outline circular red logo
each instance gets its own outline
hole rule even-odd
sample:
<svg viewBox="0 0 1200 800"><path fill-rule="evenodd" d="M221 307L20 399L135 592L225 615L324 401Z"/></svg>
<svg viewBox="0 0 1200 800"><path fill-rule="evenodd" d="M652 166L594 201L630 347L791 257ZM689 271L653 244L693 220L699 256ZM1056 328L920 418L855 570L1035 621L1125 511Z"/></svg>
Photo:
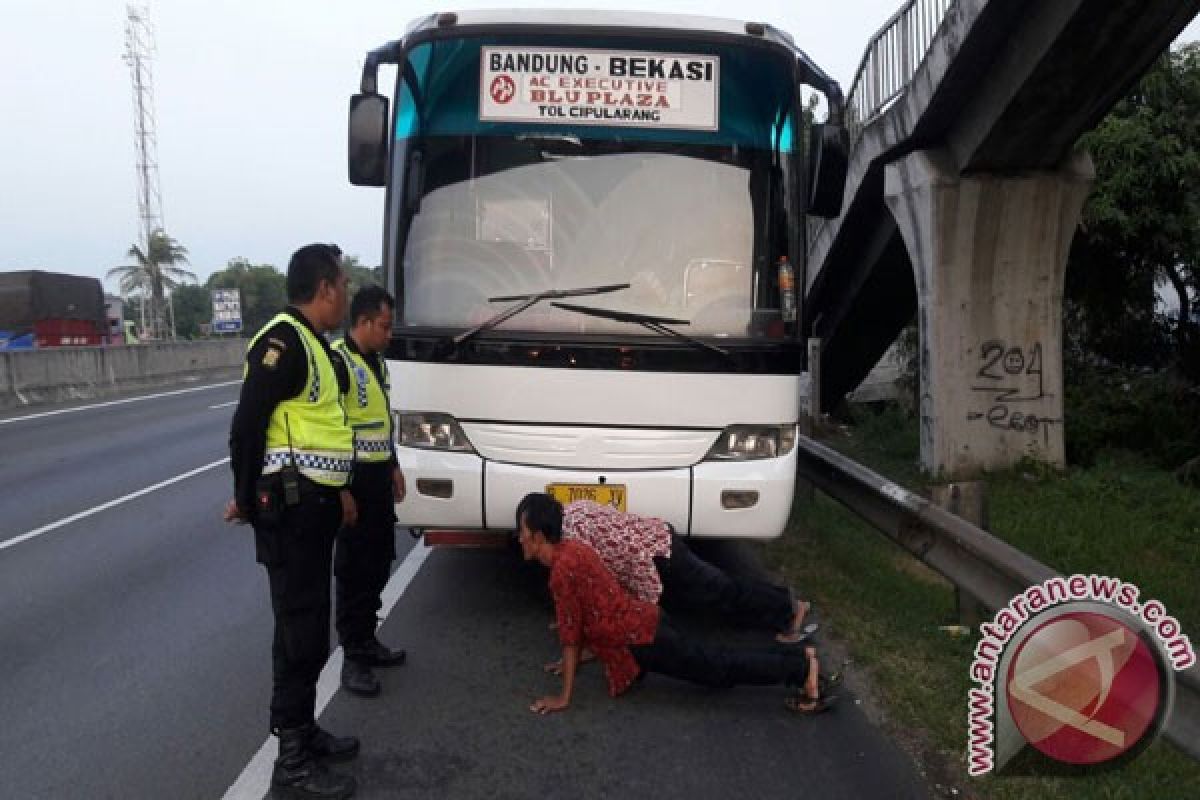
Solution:
<svg viewBox="0 0 1200 800"><path fill-rule="evenodd" d="M1117 757L1138 745L1152 730L1163 699L1163 683L1155 655L1139 635L1117 619L1098 612L1079 611L1066 613L1040 625L1021 643L1010 664L1005 688L1013 721L1026 740L1045 755L1062 762L1074 764L1097 764Z"/></svg>
<svg viewBox="0 0 1200 800"><path fill-rule="evenodd" d="M505 104L511 101L515 97L516 91L516 85L512 78L506 75L499 75L493 79L489 90L492 98L497 104Z"/></svg>

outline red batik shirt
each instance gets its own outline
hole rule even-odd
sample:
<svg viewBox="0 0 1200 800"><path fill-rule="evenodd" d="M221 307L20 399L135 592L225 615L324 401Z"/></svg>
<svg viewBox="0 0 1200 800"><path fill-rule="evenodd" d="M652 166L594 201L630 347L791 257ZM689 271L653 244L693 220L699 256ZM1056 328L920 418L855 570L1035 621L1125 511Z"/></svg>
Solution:
<svg viewBox="0 0 1200 800"><path fill-rule="evenodd" d="M659 608L624 591L593 548L578 540L563 540L550 571L549 586L554 598L560 643L564 646L589 647L605 667L610 695L617 696L626 690L638 676L639 668L629 649L631 645L647 644L653 641L659 620Z"/></svg>
<svg viewBox="0 0 1200 800"><path fill-rule="evenodd" d="M653 561L653 557L669 557L671 548L671 530L666 522L657 518L643 517L623 512L611 506L598 504L590 501L577 501L564 509L562 528L564 538L579 538L593 547L623 587L640 599L652 603L658 602L662 592L661 578Z"/></svg>

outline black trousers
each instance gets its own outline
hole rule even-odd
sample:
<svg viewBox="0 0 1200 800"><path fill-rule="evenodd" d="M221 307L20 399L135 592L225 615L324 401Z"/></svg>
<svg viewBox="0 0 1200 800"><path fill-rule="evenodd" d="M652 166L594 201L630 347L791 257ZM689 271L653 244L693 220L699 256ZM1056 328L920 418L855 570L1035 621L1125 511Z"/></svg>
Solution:
<svg viewBox="0 0 1200 800"><path fill-rule="evenodd" d="M682 537L672 533L670 558L659 557L653 558L663 585L663 603L681 605L697 611L714 610L742 625L784 631L789 629L795 612L793 599L789 590L754 578L731 575L698 557L690 548Z"/></svg>
<svg viewBox="0 0 1200 800"><path fill-rule="evenodd" d="M630 650L643 672L654 672L714 688L730 688L740 685L772 685L803 686L808 674L808 661L803 649L798 647L781 650L731 648L702 642L679 631L662 615L654 639L649 645L630 646Z"/></svg>
<svg viewBox="0 0 1200 800"><path fill-rule="evenodd" d="M341 521L341 506L337 491L318 487L303 479L300 505L285 509L280 524L275 527L255 526L257 560L266 568L275 623L272 651L273 667L273 685L270 709L270 723L273 730L299 727L313 722L317 680L329 654L330 600L330 568L334 538Z"/></svg>
<svg viewBox="0 0 1200 800"><path fill-rule="evenodd" d="M349 657L356 647L373 642L377 623L377 614L381 607L381 594L390 576L391 565L396 556L394 527L396 518L394 511L390 464L369 464L365 468L359 464L351 490L358 508L358 521L356 525L342 529L337 536L334 563L336 607L336 627L340 642Z"/></svg>

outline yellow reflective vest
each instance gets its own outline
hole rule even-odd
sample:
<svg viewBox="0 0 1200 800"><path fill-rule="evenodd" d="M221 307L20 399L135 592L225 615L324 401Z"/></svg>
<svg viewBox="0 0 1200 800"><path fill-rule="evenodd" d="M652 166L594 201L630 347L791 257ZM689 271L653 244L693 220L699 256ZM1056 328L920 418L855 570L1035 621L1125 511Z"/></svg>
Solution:
<svg viewBox="0 0 1200 800"><path fill-rule="evenodd" d="M312 331L289 314L280 312L250 342L251 349L262 334L279 322L287 323L295 329L304 347L308 363L308 377L305 389L295 397L285 400L274 408L268 424L262 474L276 473L287 463L294 463L300 473L315 483L335 488L343 487L349 482L354 460L353 432L349 425L334 366L325 349Z"/></svg>
<svg viewBox="0 0 1200 800"><path fill-rule="evenodd" d="M389 405L390 383L386 363L379 355L365 356L354 349L343 338L334 342L333 347L344 359L350 374L350 389L345 401L347 414L354 436L356 459L362 462L388 462L391 458L393 424ZM384 380L381 385L367 359L376 359Z"/></svg>

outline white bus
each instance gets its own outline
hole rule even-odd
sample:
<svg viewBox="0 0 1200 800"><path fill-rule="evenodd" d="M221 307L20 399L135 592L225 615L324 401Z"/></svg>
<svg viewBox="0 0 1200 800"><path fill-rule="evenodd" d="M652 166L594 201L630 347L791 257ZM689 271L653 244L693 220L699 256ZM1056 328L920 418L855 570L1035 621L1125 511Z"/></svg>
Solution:
<svg viewBox="0 0 1200 800"><path fill-rule="evenodd" d="M645 13L517 11L436 14L413 23L402 38L367 54L361 92L350 100L350 181L387 188L383 260L390 287L400 299L389 358L399 460L408 480L408 498L396 508L400 524L424 531L511 532L517 503L529 491L550 491L564 501L587 498L669 521L683 535L767 539L781 534L792 505L805 323L797 288L804 285L804 214L835 216L841 203L846 151L841 92L782 32L761 23ZM807 125L804 85L825 96L826 124ZM381 64L396 65L394 113L376 85Z"/></svg>

